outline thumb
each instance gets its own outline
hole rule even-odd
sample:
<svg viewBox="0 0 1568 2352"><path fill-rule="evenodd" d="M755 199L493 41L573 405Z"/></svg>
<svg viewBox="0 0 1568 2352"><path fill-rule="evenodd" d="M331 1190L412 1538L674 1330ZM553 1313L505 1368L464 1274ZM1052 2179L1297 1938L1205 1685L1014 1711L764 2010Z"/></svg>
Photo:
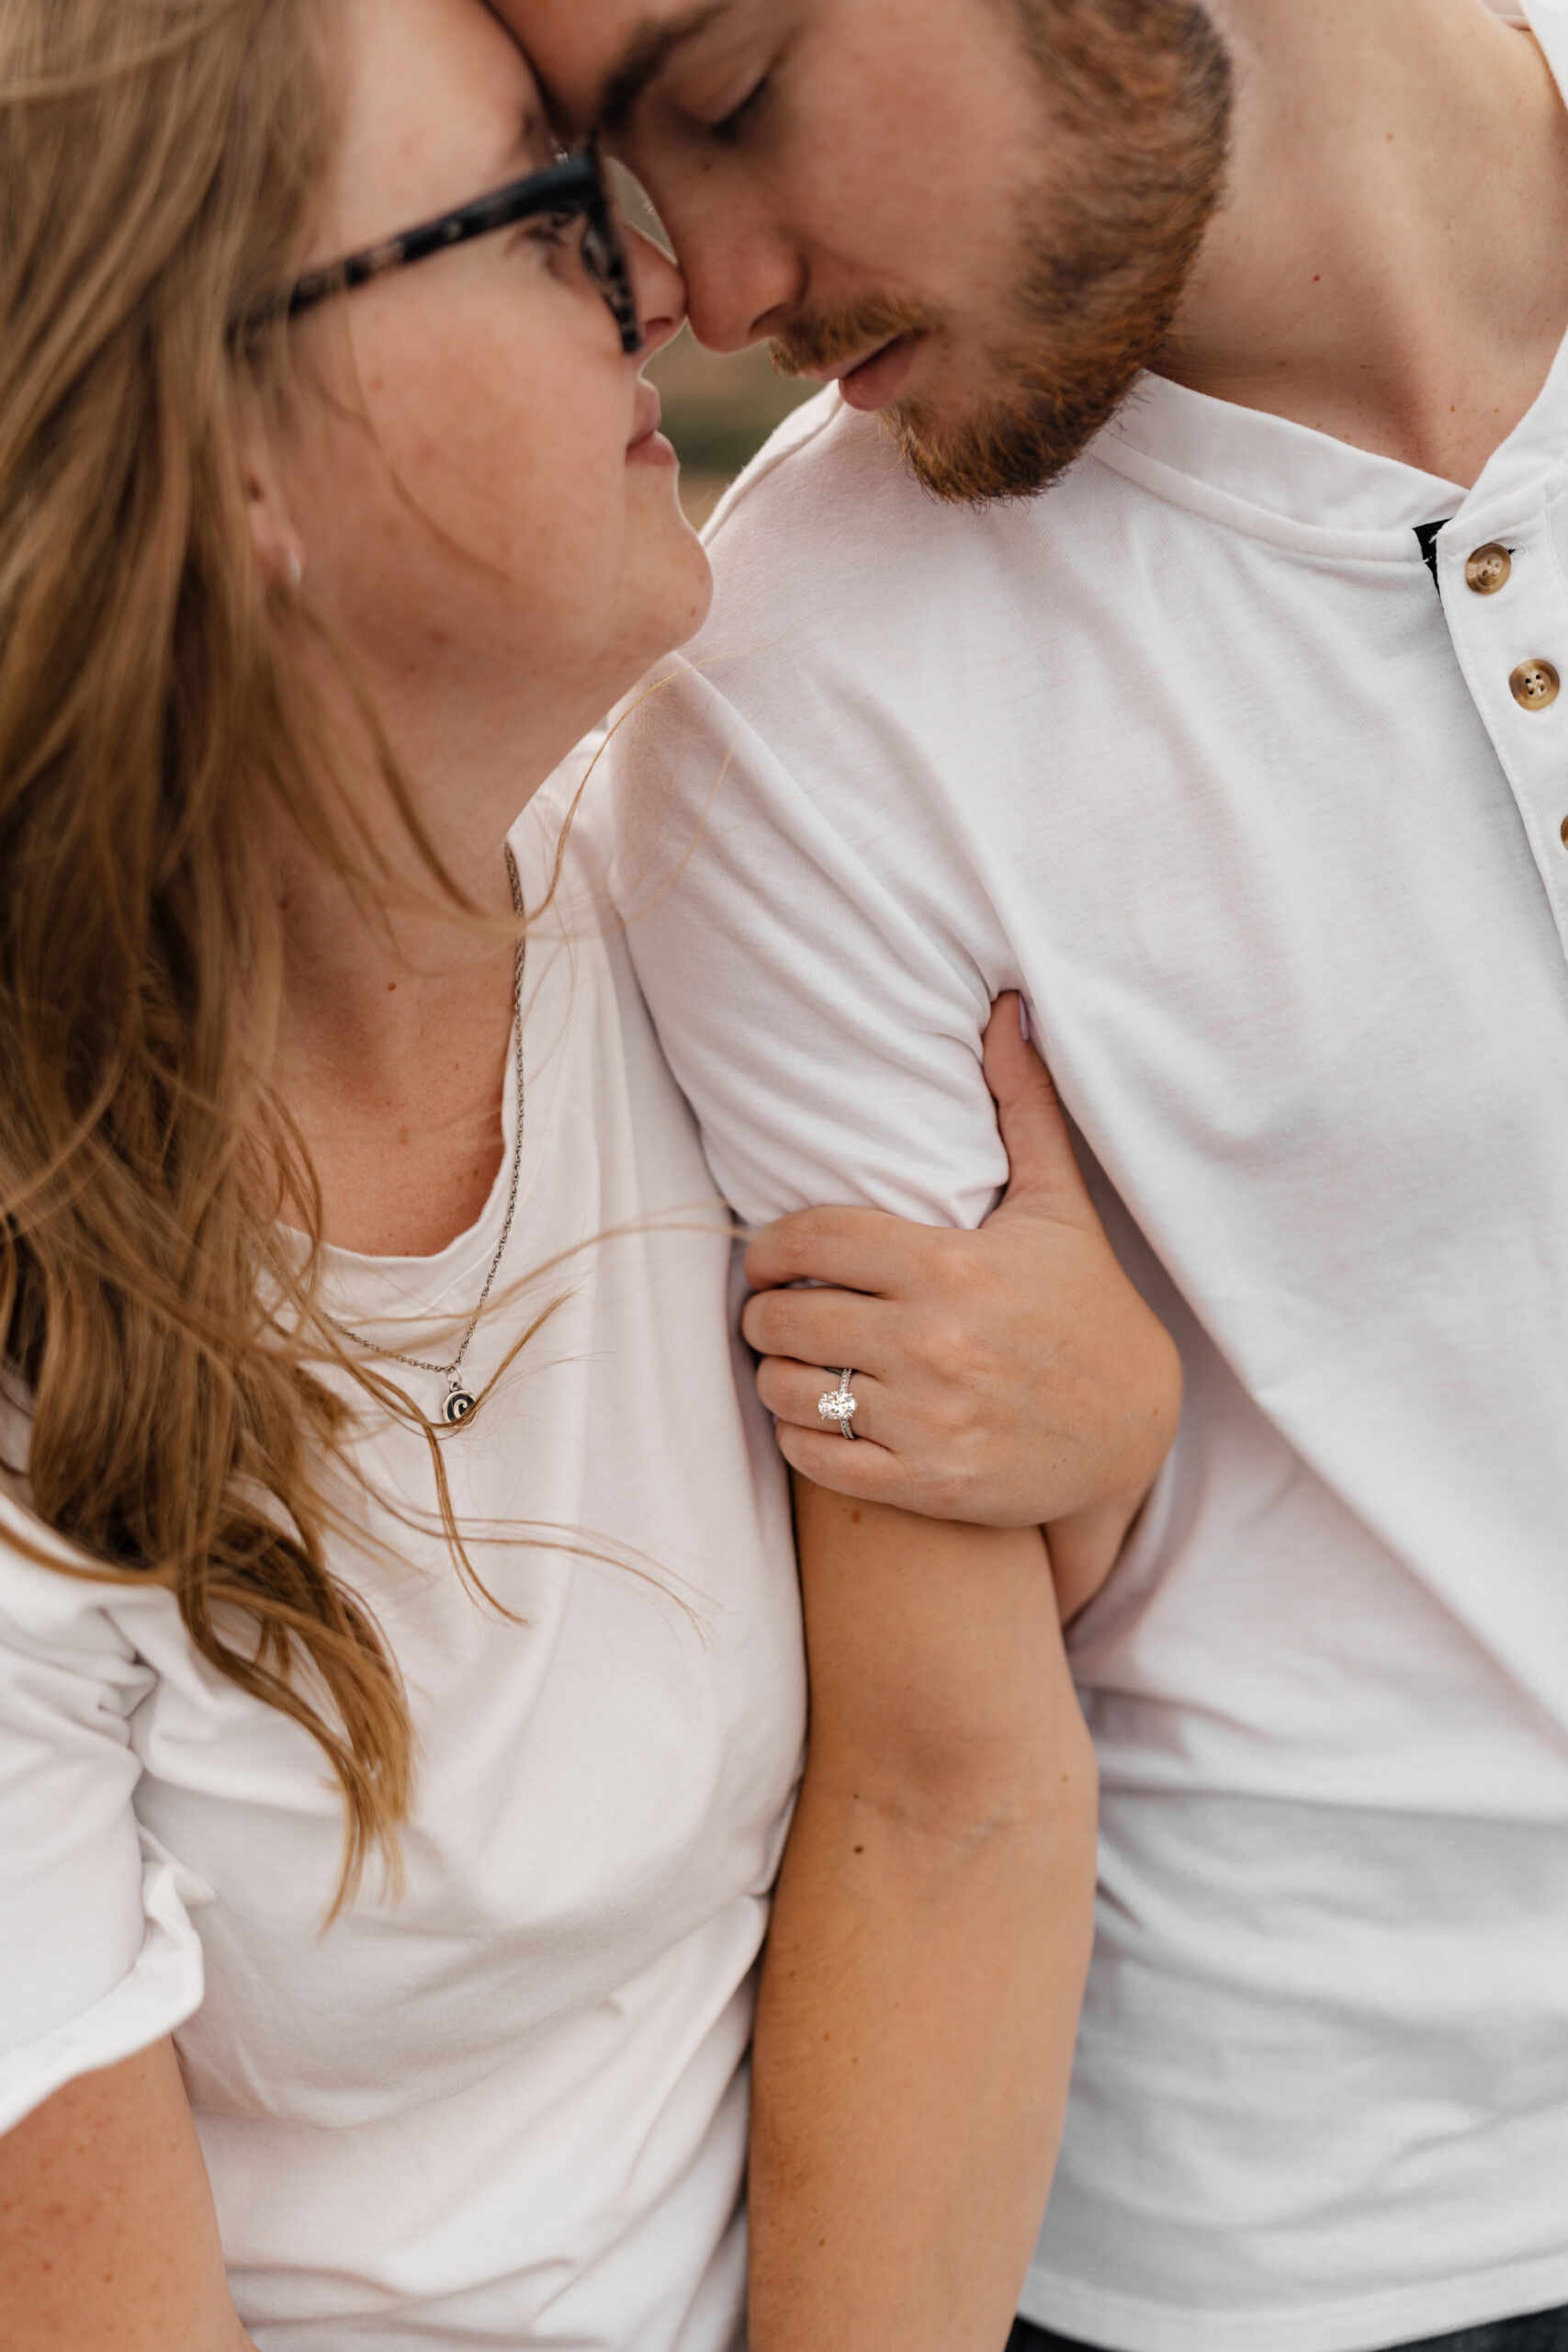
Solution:
<svg viewBox="0 0 1568 2352"><path fill-rule="evenodd" d="M997 1106L998 1128L1011 1167L1008 1192L992 1216L1026 1212L1077 1224L1099 1223L1080 1171L1051 1073L1023 1032L1021 997L1013 990L998 998L983 1038L983 1071Z"/></svg>

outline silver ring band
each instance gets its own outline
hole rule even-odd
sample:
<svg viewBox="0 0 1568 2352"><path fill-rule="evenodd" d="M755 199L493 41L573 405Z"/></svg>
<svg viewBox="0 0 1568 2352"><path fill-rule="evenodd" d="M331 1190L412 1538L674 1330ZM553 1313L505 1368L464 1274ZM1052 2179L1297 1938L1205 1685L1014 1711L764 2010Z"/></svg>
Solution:
<svg viewBox="0 0 1568 2352"><path fill-rule="evenodd" d="M818 1400L818 1414L824 1420L836 1422L840 1434L845 1438L852 1440L856 1435L852 1423L860 1401L853 1396L852 1385L854 1375L852 1368L844 1368L840 1373L838 1389L826 1391Z"/></svg>

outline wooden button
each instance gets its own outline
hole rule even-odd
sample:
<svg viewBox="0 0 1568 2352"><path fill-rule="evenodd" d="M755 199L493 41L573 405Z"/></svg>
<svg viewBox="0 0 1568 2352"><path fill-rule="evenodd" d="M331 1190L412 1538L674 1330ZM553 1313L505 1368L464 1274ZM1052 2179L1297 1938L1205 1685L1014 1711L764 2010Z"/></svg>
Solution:
<svg viewBox="0 0 1568 2352"><path fill-rule="evenodd" d="M1472 553L1465 565L1465 581L1470 589L1478 594L1488 595L1497 593L1508 581L1511 571L1511 559L1508 549L1497 543L1487 543Z"/></svg>
<svg viewBox="0 0 1568 2352"><path fill-rule="evenodd" d="M1561 684L1558 671L1549 661L1537 657L1522 662L1512 672L1509 683L1514 698L1525 710L1542 710L1556 700Z"/></svg>

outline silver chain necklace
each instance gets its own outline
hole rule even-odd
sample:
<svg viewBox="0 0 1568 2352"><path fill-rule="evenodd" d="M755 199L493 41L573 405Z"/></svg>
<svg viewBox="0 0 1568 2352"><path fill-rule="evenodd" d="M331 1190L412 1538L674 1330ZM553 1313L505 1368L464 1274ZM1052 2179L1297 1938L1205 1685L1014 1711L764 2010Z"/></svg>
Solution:
<svg viewBox="0 0 1568 2352"><path fill-rule="evenodd" d="M487 1302L507 1245L517 1202L524 1136L525 1080L523 1031L523 990L525 958L525 935L520 932L514 949L513 992L513 1029L517 1110L508 1197L502 1227L478 1301L451 1363L438 1364L378 1346L336 1318L327 1317L340 1335L370 1354L441 1376L448 1385L442 1410L445 1422L455 1426L466 1421L478 1399L461 1380L461 1366ZM521 919L525 911L519 876L509 844L504 851L515 914Z"/></svg>

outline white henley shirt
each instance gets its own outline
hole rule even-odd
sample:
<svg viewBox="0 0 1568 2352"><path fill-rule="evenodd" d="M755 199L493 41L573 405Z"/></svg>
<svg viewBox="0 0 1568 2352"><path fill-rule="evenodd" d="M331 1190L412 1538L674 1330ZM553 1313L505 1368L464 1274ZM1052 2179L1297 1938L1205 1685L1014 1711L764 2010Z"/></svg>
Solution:
<svg viewBox="0 0 1568 2352"><path fill-rule="evenodd" d="M1568 683L1568 353L1470 492L1295 425L1152 379L1049 495L977 514L934 503L902 469L879 427L827 393L789 420L718 512L711 534L718 600L691 668L645 701L615 742L622 827L616 883L636 967L722 1191L750 1220L818 1201L864 1202L929 1220L976 1223L1006 1174L976 1046L993 997L1022 987L1122 1260L1180 1342L1188 1395L1179 1442L1129 1549L1072 1643L1105 1792L1099 1928L1064 2153L1022 2311L1115 2352L1359 2352L1568 2299L1568 691L1547 700L1548 666ZM1529 17L1561 81L1568 65L1565 0L1535 0ZM1467 559L1489 544L1506 550L1507 580L1491 594L1467 584ZM1435 585L1415 532L1438 520Z"/></svg>

